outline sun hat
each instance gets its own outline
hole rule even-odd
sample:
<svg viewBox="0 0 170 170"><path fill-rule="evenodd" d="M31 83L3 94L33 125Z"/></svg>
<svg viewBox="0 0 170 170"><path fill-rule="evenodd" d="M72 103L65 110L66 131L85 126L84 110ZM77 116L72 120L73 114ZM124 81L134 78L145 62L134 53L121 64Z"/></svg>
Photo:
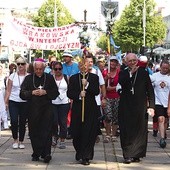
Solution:
<svg viewBox="0 0 170 170"><path fill-rule="evenodd" d="M63 57L68 56L69 57L73 57L72 52L70 51L64 51L63 56L62 54Z"/></svg>
<svg viewBox="0 0 170 170"><path fill-rule="evenodd" d="M118 61L117 57L116 56L112 56L108 59L113 60L117 60Z"/></svg>

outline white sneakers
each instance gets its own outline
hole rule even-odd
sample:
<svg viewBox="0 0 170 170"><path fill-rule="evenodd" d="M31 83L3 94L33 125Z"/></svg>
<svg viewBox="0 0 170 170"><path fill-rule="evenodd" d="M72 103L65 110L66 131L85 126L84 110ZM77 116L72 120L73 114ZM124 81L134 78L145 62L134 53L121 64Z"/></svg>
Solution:
<svg viewBox="0 0 170 170"><path fill-rule="evenodd" d="M21 143L20 145L19 143L19 149L24 149L25 147L25 145Z"/></svg>
<svg viewBox="0 0 170 170"><path fill-rule="evenodd" d="M13 143L12 148L14 149L18 149L18 145L19 147L18 143L14 142L16 143Z"/></svg>
<svg viewBox="0 0 170 170"><path fill-rule="evenodd" d="M16 141L14 144L13 142L12 148L15 149L19 149L17 148L21 149L24 149L25 147L25 145L21 143L19 145Z"/></svg>

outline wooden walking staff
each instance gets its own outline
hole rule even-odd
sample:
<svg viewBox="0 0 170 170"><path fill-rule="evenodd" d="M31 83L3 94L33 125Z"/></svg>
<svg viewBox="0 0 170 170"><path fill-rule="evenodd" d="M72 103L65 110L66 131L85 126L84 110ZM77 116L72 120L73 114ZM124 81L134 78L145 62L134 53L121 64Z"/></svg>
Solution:
<svg viewBox="0 0 170 170"><path fill-rule="evenodd" d="M108 35L108 55L109 53L108 62L108 72L110 75L110 62L111 52L110 39L110 32ZM110 81L109 77L108 80L107 86L109 87Z"/></svg>
<svg viewBox="0 0 170 170"><path fill-rule="evenodd" d="M85 60L86 60L86 56L88 55L88 51L86 46L83 50L83 55L82 60L83 68L82 66L83 70L82 68L83 79L85 79L86 71L86 64L87 64ZM82 97L82 122L84 122L84 115L85 101L85 97ZM85 91L85 86L83 83L82 87L82 91Z"/></svg>
<svg viewBox="0 0 170 170"><path fill-rule="evenodd" d="M82 97L82 122L84 122L84 117L85 103L85 97ZM83 70L83 79L85 79L85 56L86 58L85 53L83 57L82 56ZM82 91L86 90L85 89L85 85L83 83L82 87Z"/></svg>
<svg viewBox="0 0 170 170"><path fill-rule="evenodd" d="M81 44L81 48L83 51L83 55L81 61L83 65L83 70L82 75L83 73L83 79L85 79L85 61L87 50L87 49L89 46L90 38L88 32L87 34L88 24L90 25L95 24L97 23L95 22L87 22L86 19L87 12L88 11L84 10L84 21L78 22L76 20L75 24L79 26L82 26L83 27L83 31L79 33L80 42ZM85 97L82 97L82 122L84 122L84 115L85 101ZM82 89L80 90L84 91L85 90L85 86L83 85L82 84Z"/></svg>

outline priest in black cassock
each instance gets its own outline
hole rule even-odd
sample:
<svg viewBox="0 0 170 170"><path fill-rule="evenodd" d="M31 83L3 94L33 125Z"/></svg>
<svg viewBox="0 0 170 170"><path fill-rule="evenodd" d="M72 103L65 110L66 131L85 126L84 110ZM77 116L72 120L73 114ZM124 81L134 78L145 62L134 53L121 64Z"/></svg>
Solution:
<svg viewBox="0 0 170 170"><path fill-rule="evenodd" d="M97 117L98 117L97 108L97 104L95 98L95 96L99 94L99 79L97 75L88 72L89 64L90 63L79 63L79 65L80 73L74 75L70 77L69 82L67 94L69 98L73 100L72 106L71 125L70 124L71 130L71 134L73 138L73 145L75 149L76 153L75 157L77 161L82 160L81 164L85 165L89 165L90 164L89 160L92 160L94 155L94 147L97 135L97 126L98 122ZM82 99L84 96L84 121L82 121ZM83 71L85 74L85 78L83 78ZM83 89L83 84L85 87L84 91Z"/></svg>
<svg viewBox="0 0 170 170"><path fill-rule="evenodd" d="M130 52L125 58L128 67L120 72L119 79L119 84L121 85L122 91L120 95L119 111L118 116L120 132L120 138L122 150L123 151L124 163L139 162L141 157L142 158L146 156L147 143L148 121L148 114L154 116L155 99L154 92L148 72L144 69L137 66L138 60L136 55Z"/></svg>
<svg viewBox="0 0 170 170"><path fill-rule="evenodd" d="M49 163L51 159L51 155L52 133L53 116L52 107L52 100L54 100L59 94L57 86L54 79L52 75L44 73L45 65L44 61L39 60L35 61L33 65L34 69L34 73L27 76L26 77L21 86L20 96L23 100L27 100L29 105L28 125L29 129L29 133L33 151L32 157L32 161L38 161L40 156L43 158L45 163Z"/></svg>

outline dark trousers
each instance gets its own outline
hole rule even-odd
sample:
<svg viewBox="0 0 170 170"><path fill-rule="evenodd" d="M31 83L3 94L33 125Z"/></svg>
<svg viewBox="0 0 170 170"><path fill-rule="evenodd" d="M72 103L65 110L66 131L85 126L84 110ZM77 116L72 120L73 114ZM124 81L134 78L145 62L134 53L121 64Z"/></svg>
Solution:
<svg viewBox="0 0 170 170"><path fill-rule="evenodd" d="M57 137L63 138L65 139L67 135L67 117L70 107L70 103L66 103L68 104L53 104L53 112L54 116L53 127L53 135Z"/></svg>
<svg viewBox="0 0 170 170"><path fill-rule="evenodd" d="M101 127L101 123L99 119L97 125L97 135L101 135L102 133L100 127ZM97 109L98 118L100 118L102 114L101 113L101 106L99 105L98 104Z"/></svg>
<svg viewBox="0 0 170 170"><path fill-rule="evenodd" d="M19 137L19 141L21 141L21 143L24 139L26 129L25 125L26 127L27 111L27 102L19 102L11 101L10 99L9 104L9 112L10 116L11 124L12 135L14 140L18 139L18 135ZM18 134L19 131L19 136Z"/></svg>

